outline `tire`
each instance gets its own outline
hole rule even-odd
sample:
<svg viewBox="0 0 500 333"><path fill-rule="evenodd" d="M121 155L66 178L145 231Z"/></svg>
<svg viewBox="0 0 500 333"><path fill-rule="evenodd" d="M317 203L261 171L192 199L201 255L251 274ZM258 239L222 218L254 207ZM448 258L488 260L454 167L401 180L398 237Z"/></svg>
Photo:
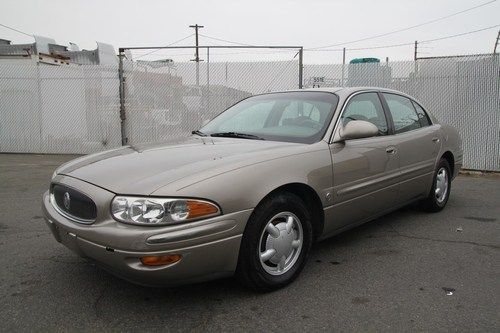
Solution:
<svg viewBox="0 0 500 333"><path fill-rule="evenodd" d="M427 198L422 201L422 207L426 210L430 212L438 212L442 210L446 205L449 198L450 193L451 189L451 178L452 178L450 165L446 159L441 158L438 164L434 174L433 180L432 187L429 194ZM438 185L438 177L443 178L443 171L445 178L441 184L445 184L445 189L443 192L443 185L441 186ZM444 197L441 196L444 191ZM438 188L442 191L437 191Z"/></svg>
<svg viewBox="0 0 500 333"><path fill-rule="evenodd" d="M270 291L281 288L292 282L300 273L306 262L311 247L313 234L310 215L306 206L300 198L293 194L286 192L282 192L267 198L255 209L250 218L243 234L236 273L237 277L243 285L260 292ZM269 232L269 223L274 225L280 232L278 237L274 228ZM273 250L275 254L268 258ZM289 223L294 226L289 229Z"/></svg>

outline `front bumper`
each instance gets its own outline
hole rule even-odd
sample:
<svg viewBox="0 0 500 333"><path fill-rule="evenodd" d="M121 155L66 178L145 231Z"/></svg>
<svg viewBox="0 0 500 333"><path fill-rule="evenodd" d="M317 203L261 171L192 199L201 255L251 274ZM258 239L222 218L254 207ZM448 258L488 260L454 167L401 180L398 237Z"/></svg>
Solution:
<svg viewBox="0 0 500 333"><path fill-rule="evenodd" d="M117 222L109 216L109 204L114 196L112 193L72 177L58 176L57 182L73 187L83 192L95 200L99 211L96 222L89 225L81 224L68 219L56 211L50 201L48 191L43 196L43 209L46 221L56 240L81 256L89 259L113 274L126 280L143 285L156 286L177 285L208 280L233 274L236 268L241 238L247 221L252 211L251 209L199 221L169 226L157 227L130 225ZM155 255L168 255L179 254L183 258L174 264L163 266L146 266L141 263L140 257Z"/></svg>

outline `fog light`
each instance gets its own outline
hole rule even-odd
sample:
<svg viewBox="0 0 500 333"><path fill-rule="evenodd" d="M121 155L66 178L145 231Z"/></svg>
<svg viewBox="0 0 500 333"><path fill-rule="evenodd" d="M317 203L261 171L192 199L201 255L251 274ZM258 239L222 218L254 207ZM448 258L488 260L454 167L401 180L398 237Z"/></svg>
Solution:
<svg viewBox="0 0 500 333"><path fill-rule="evenodd" d="M147 266L159 266L172 264L177 262L181 259L181 255L177 254L172 254L172 255L150 256L145 256L140 258L140 259L142 263L143 264Z"/></svg>

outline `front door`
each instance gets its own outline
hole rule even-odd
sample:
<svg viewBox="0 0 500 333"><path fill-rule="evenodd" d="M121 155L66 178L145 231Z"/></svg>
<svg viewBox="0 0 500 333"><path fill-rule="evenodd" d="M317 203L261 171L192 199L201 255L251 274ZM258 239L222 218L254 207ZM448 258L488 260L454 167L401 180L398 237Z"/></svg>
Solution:
<svg viewBox="0 0 500 333"><path fill-rule="evenodd" d="M338 229L369 219L390 209L394 204L398 191L398 158L397 151L392 143L392 138L389 134L388 123L380 100L377 92L362 92L351 97L342 114L336 130L352 120L364 120L375 124L379 129L379 135L374 137L349 140L343 142L330 144L330 150L332 158L334 192L333 220L327 228L326 233L330 233Z"/></svg>

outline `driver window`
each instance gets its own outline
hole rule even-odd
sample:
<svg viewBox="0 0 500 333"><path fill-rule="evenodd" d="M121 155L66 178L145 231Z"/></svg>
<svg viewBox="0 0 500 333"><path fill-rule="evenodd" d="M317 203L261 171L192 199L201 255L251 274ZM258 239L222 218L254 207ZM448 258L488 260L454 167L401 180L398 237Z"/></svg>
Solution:
<svg viewBox="0 0 500 333"><path fill-rule="evenodd" d="M378 94L374 92L362 93L353 97L349 102L341 117L343 126L345 126L349 121L356 120L362 120L367 121L375 125L379 130L379 135L388 135L388 127L384 112Z"/></svg>

